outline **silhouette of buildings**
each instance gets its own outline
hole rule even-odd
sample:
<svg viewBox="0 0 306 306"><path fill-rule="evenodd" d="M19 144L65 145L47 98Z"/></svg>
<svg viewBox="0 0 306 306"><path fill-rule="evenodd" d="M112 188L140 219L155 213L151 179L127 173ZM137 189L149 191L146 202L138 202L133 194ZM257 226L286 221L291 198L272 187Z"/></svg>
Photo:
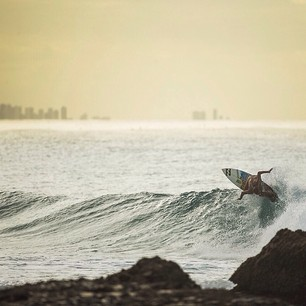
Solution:
<svg viewBox="0 0 306 306"><path fill-rule="evenodd" d="M22 117L22 111L21 107L8 105L4 104L1 104L0 107L0 119L13 119L18 118L18 119Z"/></svg>
<svg viewBox="0 0 306 306"><path fill-rule="evenodd" d="M25 119L34 119L34 109L32 107L29 107L25 108Z"/></svg>
<svg viewBox="0 0 306 306"><path fill-rule="evenodd" d="M196 120L205 120L206 118L206 113L203 111L194 111L193 114L193 119Z"/></svg>
<svg viewBox="0 0 306 306"><path fill-rule="evenodd" d="M38 114L38 119L44 119L44 110L43 109L39 109Z"/></svg>
<svg viewBox="0 0 306 306"><path fill-rule="evenodd" d="M45 111L43 109L39 109L37 113L35 111L33 107L26 107L23 113L23 111L22 107L18 106L13 106L9 104L0 104L0 120L3 119L13 120L30 119L59 119L66 120L67 118L67 108L63 106L60 110L60 111L52 108L48 108L48 109L49 110Z"/></svg>
<svg viewBox="0 0 306 306"><path fill-rule="evenodd" d="M192 114L192 118L195 120L205 120L207 119L205 111L194 111ZM212 120L223 120L223 116L219 115L217 109L213 109L212 116ZM230 118L226 118L227 120Z"/></svg>
<svg viewBox="0 0 306 306"><path fill-rule="evenodd" d="M66 120L67 118L67 108L63 106L61 109L61 119Z"/></svg>

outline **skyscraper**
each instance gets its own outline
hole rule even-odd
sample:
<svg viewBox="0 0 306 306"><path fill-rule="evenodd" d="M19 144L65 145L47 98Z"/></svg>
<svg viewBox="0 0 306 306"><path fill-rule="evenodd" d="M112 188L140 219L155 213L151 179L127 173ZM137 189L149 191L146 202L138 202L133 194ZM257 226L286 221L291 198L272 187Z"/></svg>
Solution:
<svg viewBox="0 0 306 306"><path fill-rule="evenodd" d="M25 119L34 119L35 115L34 117L34 109L31 107L27 107L25 110Z"/></svg>
<svg viewBox="0 0 306 306"><path fill-rule="evenodd" d="M63 106L61 109L61 119L66 120L67 118L67 108Z"/></svg>
<svg viewBox="0 0 306 306"><path fill-rule="evenodd" d="M52 115L52 119L59 119L59 111L58 110L54 110Z"/></svg>
<svg viewBox="0 0 306 306"><path fill-rule="evenodd" d="M38 119L44 119L44 110L43 109L39 109L38 114Z"/></svg>

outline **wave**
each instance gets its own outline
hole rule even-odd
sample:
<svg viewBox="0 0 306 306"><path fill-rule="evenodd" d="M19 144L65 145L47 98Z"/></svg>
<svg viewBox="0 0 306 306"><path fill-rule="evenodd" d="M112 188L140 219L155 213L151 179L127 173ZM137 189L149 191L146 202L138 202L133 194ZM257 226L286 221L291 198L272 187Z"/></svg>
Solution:
<svg viewBox="0 0 306 306"><path fill-rule="evenodd" d="M212 247L218 247L224 245L234 248L252 246L258 241L266 229L270 227L286 212L288 205L288 200L281 200L276 203L272 203L268 200L257 196L246 196L242 201L238 201L239 191L235 189L215 189L210 191L200 192L188 192L178 195L150 193L146 192L134 194L120 195L112 194L90 199L79 201L64 196L45 196L19 192L0 192L0 237L11 241L15 239L26 239L33 244L68 245L83 244L95 248L102 248L107 252L124 252L161 250L172 251L190 252L199 246L208 245ZM306 195L304 190L292 190L290 198L296 200ZM289 193L285 191L283 197Z"/></svg>

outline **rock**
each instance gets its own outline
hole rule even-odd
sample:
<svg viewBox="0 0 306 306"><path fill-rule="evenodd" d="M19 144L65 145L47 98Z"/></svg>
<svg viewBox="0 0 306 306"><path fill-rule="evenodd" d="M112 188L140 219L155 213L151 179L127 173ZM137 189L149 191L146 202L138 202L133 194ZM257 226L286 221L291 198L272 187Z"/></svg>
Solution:
<svg viewBox="0 0 306 306"><path fill-rule="evenodd" d="M248 258L235 272L229 279L236 284L235 291L247 292L253 294L275 296L287 299L295 303L306 304L306 232L299 230L294 232L288 229L284 229L279 231L276 235L262 250L259 254L254 257Z"/></svg>
<svg viewBox="0 0 306 306"><path fill-rule="evenodd" d="M144 258L140 260L131 268L127 270L123 270L106 278L106 281L112 283L141 283L144 285L149 284L151 288L160 289L158 288L167 289L199 289L200 287L195 282L191 280L188 274L183 271L179 265L174 262L161 259L161 258L157 256L153 258Z"/></svg>

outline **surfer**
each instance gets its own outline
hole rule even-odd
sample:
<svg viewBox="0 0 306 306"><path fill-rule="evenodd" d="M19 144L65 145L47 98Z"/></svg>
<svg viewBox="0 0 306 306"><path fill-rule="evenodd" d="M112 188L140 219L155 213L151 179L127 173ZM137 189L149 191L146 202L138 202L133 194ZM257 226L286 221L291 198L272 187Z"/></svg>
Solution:
<svg viewBox="0 0 306 306"><path fill-rule="evenodd" d="M274 203L277 199L277 195L273 189L262 181L261 176L262 174L269 173L271 172L273 168L272 168L268 171L260 171L256 174L258 175L253 175L249 176L238 200L241 200L245 194L254 194L269 198Z"/></svg>

